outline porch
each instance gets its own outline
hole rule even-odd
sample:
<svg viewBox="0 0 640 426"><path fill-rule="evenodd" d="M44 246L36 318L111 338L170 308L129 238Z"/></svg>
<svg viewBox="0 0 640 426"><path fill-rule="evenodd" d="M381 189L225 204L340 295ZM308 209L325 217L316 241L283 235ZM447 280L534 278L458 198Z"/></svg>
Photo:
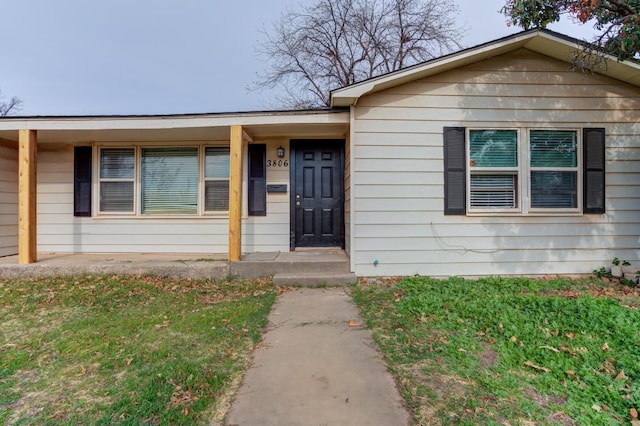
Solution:
<svg viewBox="0 0 640 426"><path fill-rule="evenodd" d="M272 276L275 285L300 285L304 286L325 285L346 285L354 283L356 279L355 274L349 272L349 259L343 250L336 249L324 250L304 250L292 252L268 252L245 254L240 261L228 263L226 253L215 254L209 253L192 254L180 253L38 253L38 262L29 264L20 264L18 255L0 257L0 278L59 276L95 274L118 275L131 274L196 279L223 279L229 276L234 276L244 279L251 279Z"/></svg>

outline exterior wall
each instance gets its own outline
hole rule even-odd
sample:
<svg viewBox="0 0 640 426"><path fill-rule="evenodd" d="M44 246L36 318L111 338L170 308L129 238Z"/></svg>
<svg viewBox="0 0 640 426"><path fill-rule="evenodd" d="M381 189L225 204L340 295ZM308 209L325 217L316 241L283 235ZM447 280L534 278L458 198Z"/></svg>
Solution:
<svg viewBox="0 0 640 426"><path fill-rule="evenodd" d="M18 162L17 145L13 142L0 140L0 256L4 256L17 254L18 250Z"/></svg>
<svg viewBox="0 0 640 426"><path fill-rule="evenodd" d="M73 217L73 144L39 144L38 149L38 185L37 189L38 215L38 251L66 253L153 252L198 253L226 254L228 250L228 235L229 223L227 215L177 218L121 217ZM246 217L246 195L244 199L245 206L243 220L243 252L289 250L289 194L268 194L267 217ZM288 168L267 170L267 183L288 183ZM279 141L268 141L267 146L267 158L275 157L275 149L279 144L288 147ZM98 188L95 182L93 192L95 197ZM244 190L246 194L246 180Z"/></svg>
<svg viewBox="0 0 640 426"><path fill-rule="evenodd" d="M361 276L422 274L430 276L512 274L524 275L589 273L594 269L610 264L614 257L636 262L640 259L640 88L604 77L570 72L567 64L524 50L514 52L361 98L355 109L355 177L351 192L356 199L354 251L355 273ZM511 127L606 128L606 214L571 216L443 216L443 126L490 128Z"/></svg>
<svg viewBox="0 0 640 426"><path fill-rule="evenodd" d="M266 143L267 171L267 184L287 184L288 193L267 193L267 216L247 216L245 211L242 230L243 252L290 251L290 199L289 152L289 139L282 139L256 140L256 143ZM277 158L276 149L281 146L285 149L285 158ZM246 204L246 195L243 200Z"/></svg>

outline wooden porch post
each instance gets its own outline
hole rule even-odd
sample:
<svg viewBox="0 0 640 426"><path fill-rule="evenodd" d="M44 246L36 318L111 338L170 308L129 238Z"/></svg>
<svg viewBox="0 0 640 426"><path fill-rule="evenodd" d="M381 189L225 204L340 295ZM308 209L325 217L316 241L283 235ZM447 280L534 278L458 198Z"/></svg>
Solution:
<svg viewBox="0 0 640 426"><path fill-rule="evenodd" d="M229 208L229 261L239 261L241 258L241 248L242 202L242 161L243 157L242 153L243 145L243 130L242 126L231 126L230 131L230 153Z"/></svg>
<svg viewBox="0 0 640 426"><path fill-rule="evenodd" d="M19 175L18 184L19 188L18 235L18 256L20 264L27 264L37 262L37 248L36 239L37 235L36 220L36 167L37 133L35 130L19 130L19 147L18 151L19 165Z"/></svg>

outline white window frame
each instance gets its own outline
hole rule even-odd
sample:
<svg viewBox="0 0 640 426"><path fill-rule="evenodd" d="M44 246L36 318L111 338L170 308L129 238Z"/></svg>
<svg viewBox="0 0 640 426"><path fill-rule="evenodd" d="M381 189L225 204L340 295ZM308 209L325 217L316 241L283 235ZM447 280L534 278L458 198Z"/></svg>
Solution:
<svg viewBox="0 0 640 426"><path fill-rule="evenodd" d="M229 166L229 174L226 178L216 177L206 177L206 152L207 148L223 148L228 150L229 154L229 163L230 161L230 146L214 145L206 145L201 147L201 177L200 181L202 188L198 191L201 198L199 201L199 206L201 210L201 214L205 215L228 214L228 211L216 210L206 210L206 182L213 181L225 181L229 184L231 171ZM247 193L244 189L242 193Z"/></svg>
<svg viewBox="0 0 640 426"><path fill-rule="evenodd" d="M522 213L523 204L522 199L523 190L522 167L523 160L522 155L522 148L520 144L521 138L521 129L510 127L508 128L468 128L466 136L466 158L467 164L466 171L466 192L467 212L472 214L493 215L516 214ZM472 164L470 144L471 142L471 132L476 131L515 131L516 135L517 159L517 167L488 167L474 168ZM514 186L515 194L515 206L512 208L475 208L471 206L471 175L516 175L516 182Z"/></svg>
<svg viewBox="0 0 640 426"><path fill-rule="evenodd" d="M582 214L583 186L583 174L584 170L583 155L582 129L574 127L561 128L555 127L474 127L466 129L465 142L466 159L467 163L466 172L466 207L468 216L505 216L510 215L519 216L523 215L534 216L569 216ZM486 167L474 169L471 165L470 135L472 131L486 131L489 130L516 130L518 154L518 166L514 168L492 168ZM576 167L567 168L553 167L531 167L530 133L537 130L554 131L574 131L576 136ZM531 171L564 171L576 173L576 208L543 208L531 206ZM471 203L471 175L485 174L489 175L505 173L513 169L517 176L516 193L516 208L509 209L497 208L472 208Z"/></svg>
<svg viewBox="0 0 640 426"><path fill-rule="evenodd" d="M183 144L172 142L152 143L116 143L95 144L94 173L94 189L93 194L94 217L124 217L128 218L135 217L152 219L157 218L186 218L209 217L228 217L229 211L205 211L205 164L206 148L229 148L228 144L217 143ZM198 179L198 205L196 213L164 214L143 214L141 210L142 190L142 148L170 148L172 147L185 147L197 148L198 162L198 169L197 173ZM126 149L134 149L134 178L129 180L134 181L133 212L108 212L100 210L100 186L103 181L123 181L127 179L102 179L100 173L102 153L102 149Z"/></svg>
<svg viewBox="0 0 640 426"><path fill-rule="evenodd" d="M97 160L96 158L97 167L95 167L97 178L95 181L97 182L97 189L95 192L96 199L95 210L99 215L112 216L125 215L129 216L133 215L138 211L137 202L138 197L136 195L138 191L138 149L132 145L111 145L107 146L99 146L97 150ZM103 182L133 182L133 203L132 201L133 211L101 211L101 186ZM134 158L133 178L102 178L102 151L111 149L133 149Z"/></svg>
<svg viewBox="0 0 640 426"><path fill-rule="evenodd" d="M527 137L526 143L527 149L527 197L527 213L544 215L549 214L557 215L565 213L568 214L575 214L582 213L583 174L582 135L581 129L571 128L538 128L532 127L527 129L526 135ZM530 165L530 161L531 150L530 146L531 142L531 132L540 130L547 131L571 131L575 133L576 137L576 167L534 167ZM576 172L576 208L543 208L531 206L532 193L531 182L531 173L535 171L549 171Z"/></svg>

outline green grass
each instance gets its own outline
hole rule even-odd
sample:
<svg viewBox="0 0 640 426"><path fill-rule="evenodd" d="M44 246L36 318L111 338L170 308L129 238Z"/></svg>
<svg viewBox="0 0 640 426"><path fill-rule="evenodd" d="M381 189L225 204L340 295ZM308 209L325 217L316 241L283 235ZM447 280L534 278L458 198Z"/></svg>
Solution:
<svg viewBox="0 0 640 426"><path fill-rule="evenodd" d="M130 277L88 276L90 277L25 279L0 282L0 424L38 425L71 424L183 424L220 422L229 398L247 365L251 351L259 340L276 293L269 281L227 282L180 280L141 276Z"/></svg>
<svg viewBox="0 0 640 426"><path fill-rule="evenodd" d="M360 285L354 289L353 296L375 337L413 413L415 424L617 424L630 421L632 409L640 409L640 300L637 289L618 286L595 280L572 281L566 280L541 281L525 279L488 278L477 280L454 278L441 281L422 276L382 284Z"/></svg>

